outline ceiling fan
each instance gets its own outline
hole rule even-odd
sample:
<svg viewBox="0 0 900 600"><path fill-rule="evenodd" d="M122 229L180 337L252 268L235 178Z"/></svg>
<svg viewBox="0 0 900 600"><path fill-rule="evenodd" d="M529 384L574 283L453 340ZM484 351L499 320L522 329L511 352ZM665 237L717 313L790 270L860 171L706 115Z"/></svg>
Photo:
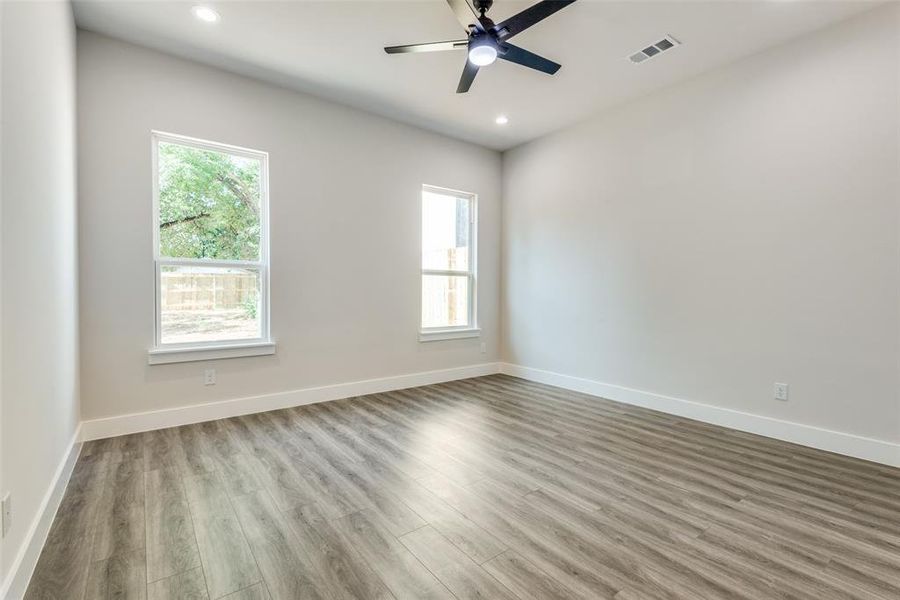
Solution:
<svg viewBox="0 0 900 600"><path fill-rule="evenodd" d="M464 93L469 90L480 67L491 64L498 58L552 75L560 69L561 65L507 42L512 37L574 2L576 0L544 0L497 24L484 14L492 7L493 0L473 0L474 8L465 0L446 0L456 17L467 33L467 38L449 41L385 47L387 54L411 53L467 49L468 55L456 93Z"/></svg>

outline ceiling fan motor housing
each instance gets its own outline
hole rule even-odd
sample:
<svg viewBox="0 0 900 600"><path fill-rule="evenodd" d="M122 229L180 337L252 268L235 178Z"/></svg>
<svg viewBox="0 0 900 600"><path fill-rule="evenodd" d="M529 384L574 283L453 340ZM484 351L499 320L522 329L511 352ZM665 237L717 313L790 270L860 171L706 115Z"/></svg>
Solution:
<svg viewBox="0 0 900 600"><path fill-rule="evenodd" d="M483 14L489 10L493 4L493 0L473 0L473 4L475 9Z"/></svg>
<svg viewBox="0 0 900 600"><path fill-rule="evenodd" d="M493 36L488 33L473 33L469 38L468 48L470 49L480 46L488 46L492 47L496 50L500 51L500 46L497 40Z"/></svg>

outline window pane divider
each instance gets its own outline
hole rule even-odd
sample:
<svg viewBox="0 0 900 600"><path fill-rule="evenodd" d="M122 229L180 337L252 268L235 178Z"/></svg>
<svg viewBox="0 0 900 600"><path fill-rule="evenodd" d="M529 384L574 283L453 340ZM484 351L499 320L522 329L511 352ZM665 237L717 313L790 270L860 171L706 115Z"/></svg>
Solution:
<svg viewBox="0 0 900 600"><path fill-rule="evenodd" d="M244 261L209 259L168 258L160 257L157 260L161 266L203 267L203 266L222 268L236 268L259 269L264 268L265 263L254 261Z"/></svg>
<svg viewBox="0 0 900 600"><path fill-rule="evenodd" d="M422 272L423 275L451 276L472 276L473 272L469 270L457 271L459 270L441 270L423 269Z"/></svg>

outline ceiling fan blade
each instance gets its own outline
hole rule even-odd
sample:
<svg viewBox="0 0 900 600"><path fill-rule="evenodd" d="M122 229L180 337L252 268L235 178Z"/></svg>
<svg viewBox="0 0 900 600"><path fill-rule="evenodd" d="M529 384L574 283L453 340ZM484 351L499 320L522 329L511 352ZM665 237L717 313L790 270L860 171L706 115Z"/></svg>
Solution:
<svg viewBox="0 0 900 600"><path fill-rule="evenodd" d="M478 15L467 0L446 0L451 9L454 13L458 21L467 32L469 31L469 25L474 25L481 31L485 30L479 19Z"/></svg>
<svg viewBox="0 0 900 600"><path fill-rule="evenodd" d="M556 73L561 67L561 65L524 49L508 43L502 43L498 57L502 59L552 75Z"/></svg>
<svg viewBox="0 0 900 600"><path fill-rule="evenodd" d="M455 40L440 42L396 46L384 47L386 53L390 54L413 53L426 52L445 51L459 49L465 49L469 43L466 38L461 40Z"/></svg>
<svg viewBox="0 0 900 600"><path fill-rule="evenodd" d="M576 0L543 0L498 24L493 29L497 34L500 40L507 39L521 32L574 2Z"/></svg>
<svg viewBox="0 0 900 600"><path fill-rule="evenodd" d="M457 93L467 93L479 69L477 65L472 64L469 60L466 60L464 69L459 82L457 90Z"/></svg>

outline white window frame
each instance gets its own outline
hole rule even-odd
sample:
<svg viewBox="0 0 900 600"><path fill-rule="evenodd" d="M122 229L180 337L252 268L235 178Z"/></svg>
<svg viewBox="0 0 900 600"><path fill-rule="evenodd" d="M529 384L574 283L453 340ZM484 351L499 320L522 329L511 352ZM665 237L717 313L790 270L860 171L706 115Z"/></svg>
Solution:
<svg viewBox="0 0 900 600"><path fill-rule="evenodd" d="M159 364L274 354L275 345L270 336L269 252L269 201L268 178L268 153L260 151L159 131L151 131L152 156L153 246L153 264L155 275L154 326L154 343L148 354L149 364ZM160 141L252 159L260 161L260 221L259 260L255 261L182 258L163 257L160 253L159 219L160 215L158 149ZM161 320L161 269L168 266L238 268L249 268L259 271L260 287L260 336L256 338L202 342L178 343L162 343Z"/></svg>
<svg viewBox="0 0 900 600"><path fill-rule="evenodd" d="M420 233L419 253L420 275L419 297L420 301L419 328L419 341L423 342L476 337L481 336L477 318L477 251L478 195L471 192L423 184L419 195ZM469 199L469 253L467 270L445 270L425 269L422 265L422 239L421 220L425 193L431 193ZM422 292L425 275L468 276L468 317L466 325L449 327L422 327L422 321L424 309L422 302Z"/></svg>

